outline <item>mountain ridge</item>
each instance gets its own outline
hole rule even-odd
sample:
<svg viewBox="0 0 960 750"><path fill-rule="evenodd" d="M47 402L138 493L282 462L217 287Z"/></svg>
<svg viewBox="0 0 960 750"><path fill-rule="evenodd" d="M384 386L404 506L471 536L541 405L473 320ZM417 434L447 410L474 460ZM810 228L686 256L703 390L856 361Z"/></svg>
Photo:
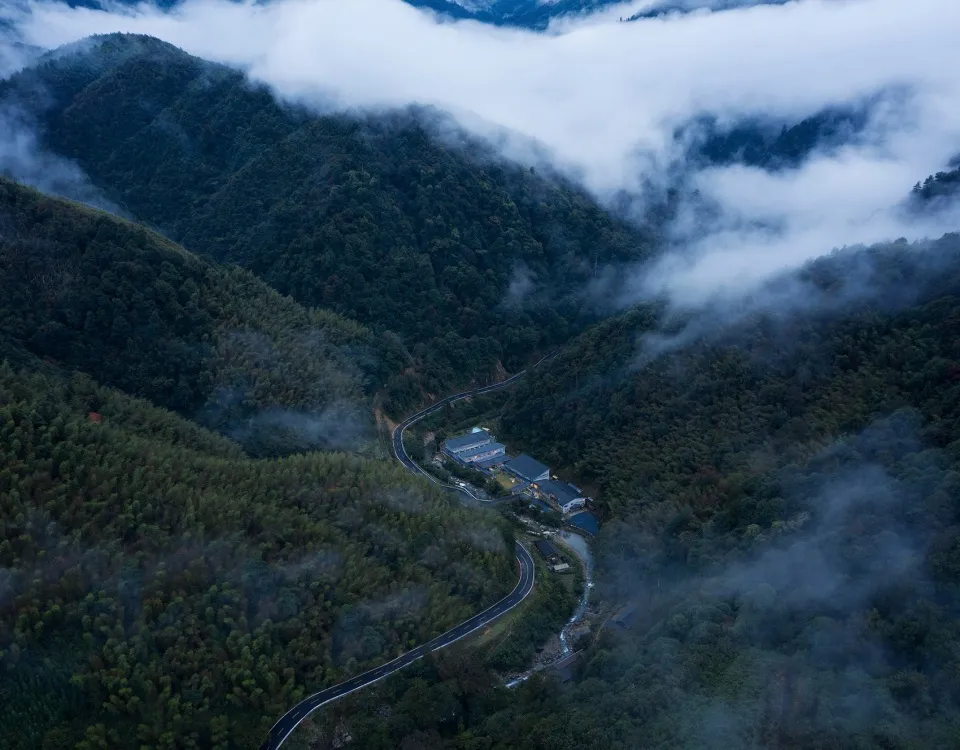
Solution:
<svg viewBox="0 0 960 750"><path fill-rule="evenodd" d="M265 88L251 87L241 73L200 61L167 44L141 37L111 35L57 55L0 83L0 102L14 103L36 120L44 146L77 162L99 189L131 213L213 260L240 263L282 292L307 305L330 309L381 331L394 331L412 357L415 375L395 375L387 390L395 412L411 407L427 394L490 378L500 364L516 372L537 353L557 344L598 315L582 291L598 266L636 261L651 254L657 236L612 217L581 190L561 180L498 161L488 147L463 135L460 146L439 143L414 112L358 120L347 116L321 116L277 103Z"/></svg>
<svg viewBox="0 0 960 750"><path fill-rule="evenodd" d="M294 452L312 447L369 449L373 434L369 415L373 393L380 384L383 348L367 329L330 312L304 309L239 269L213 265L149 230L100 211L47 196L0 177L0 217L5 235L0 243L1 332L21 350L94 377L238 438L254 453ZM335 417L322 418L334 408L343 424L342 441L327 442L316 420L326 421L333 437ZM352 425L357 433L348 437L347 425Z"/></svg>

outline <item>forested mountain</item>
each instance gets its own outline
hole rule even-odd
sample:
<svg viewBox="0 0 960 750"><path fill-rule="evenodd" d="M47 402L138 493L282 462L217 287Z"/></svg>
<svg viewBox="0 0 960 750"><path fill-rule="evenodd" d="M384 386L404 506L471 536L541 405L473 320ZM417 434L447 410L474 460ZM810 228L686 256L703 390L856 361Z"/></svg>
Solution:
<svg viewBox="0 0 960 750"><path fill-rule="evenodd" d="M792 0L655 0L649 6L624 20L630 22L705 11L720 12L761 5L785 5Z"/></svg>
<svg viewBox="0 0 960 750"><path fill-rule="evenodd" d="M773 170L798 166L815 151L831 151L854 142L868 122L869 106L832 108L817 113L797 123L787 124L756 117L723 126L711 117L700 118L677 132L674 138L688 143L688 157L695 166L722 165L737 163Z"/></svg>
<svg viewBox="0 0 960 750"><path fill-rule="evenodd" d="M36 125L44 146L75 161L132 222L0 181L0 698L0 733L21 748L246 748L258 745L273 717L305 694L418 643L497 598L512 584L511 532L492 515L473 514L391 465L348 453L284 455L307 448L361 448L374 392L384 385L393 410L560 348L558 356L488 401L498 437L589 489L604 523L593 544L599 631L578 642L582 652L569 684L546 672L509 691L490 668L521 669L539 634L564 618L571 595L555 579L537 584L544 606L488 654L469 648L428 661L316 714L310 747L414 750L800 748L916 750L960 745L960 235L835 251L734 304L685 315L658 301L600 320L583 291L599 272L641 267L657 240L652 231L627 227L566 182L503 162L431 112L413 110L374 117L324 116L282 103L238 74L146 37L113 35L62 50L0 85L0 104ZM743 163L767 169L786 169L864 130L868 112L828 110L796 124L694 122L693 165ZM934 207L954 194L954 172L942 172L914 188L913 201ZM635 615L620 628L611 616L628 604Z"/></svg>
<svg viewBox="0 0 960 750"><path fill-rule="evenodd" d="M680 325L668 336L659 310L640 309L603 323L580 337L548 367L521 382L500 418L503 436L597 488L608 519L599 541L601 591L613 601L632 601L642 612L629 638L612 640L590 656L581 684L548 720L525 723L522 708L505 711L518 725L604 739L603 747L706 747L715 741L734 747L900 747L951 746L960 741L960 694L955 690L960 601L960 235L917 246L900 243L826 256L774 290L777 310L759 310L704 329ZM597 723L597 716L620 716L620 723ZM506 745L507 734L487 728Z"/></svg>
<svg viewBox="0 0 960 750"><path fill-rule="evenodd" d="M464 726L453 727L417 708L415 675L394 684L389 693L328 717L357 729L357 747L540 749L559 747L648 748L950 748L960 744L960 658L960 234L933 242L851 249L823 257L796 275L778 280L742 308L681 319L657 307L641 307L586 331L550 364L523 379L497 415L498 435L593 488L606 518L595 546L597 597L612 611L628 603L636 609L630 630L608 624L599 639L588 646L572 684L564 686L548 676L506 693L488 689L472 697L462 683L484 684L482 673L441 667L418 677L433 681L432 695L457 696ZM389 724L389 738L371 728L367 717L385 701L398 707Z"/></svg>
<svg viewBox="0 0 960 750"><path fill-rule="evenodd" d="M378 660L387 660L466 618L513 586L512 543L498 527L405 475L398 466L332 453L263 461L244 458L238 446L144 402L98 385L85 375L62 377L49 368L33 374L0 362L0 691L4 705L0 718L4 747L21 750L112 747L257 748L275 718L300 698Z"/></svg>
<svg viewBox="0 0 960 750"><path fill-rule="evenodd" d="M535 352L565 340L596 316L580 295L585 284L603 265L643 259L651 251L652 237L611 218L582 192L562 182L501 162L489 149L453 131L442 144L433 134L432 113L403 112L377 118L320 116L278 103L268 90L251 85L240 73L193 58L169 45L150 38L114 35L86 41L0 84L0 103L15 106L37 120L46 146L77 161L98 187L134 216L156 226L194 252L244 266L282 292L305 304L331 309L376 329L397 333L414 358L415 370L394 379L389 390L395 405L401 408L423 397L471 378L490 378L498 361L516 370Z"/></svg>
<svg viewBox="0 0 960 750"><path fill-rule="evenodd" d="M960 235L947 235L940 240L919 245L901 243L836 253L809 264L799 275L771 283L756 299L780 299L776 310L750 312L748 301L740 318L728 325L695 319L666 321L655 308L641 307L587 330L546 369L538 371L517 386L504 425L513 437L533 446L554 464L573 467L583 479L600 484L610 514L621 516L652 500L671 498L692 502L736 469L738 454L762 449L786 457L793 444L820 445L825 439L863 429L873 417L909 405L936 419L929 429L940 448L960 437L953 364L960 351L953 337L960 291ZM681 474L691 483L688 496L674 483ZM676 440L676 451L663 441Z"/></svg>
<svg viewBox="0 0 960 750"><path fill-rule="evenodd" d="M951 162L952 169L939 172L926 178L922 183L918 182L913 188L912 196L916 205L935 208L944 204L948 201L955 201L960 195L960 157Z"/></svg>
<svg viewBox="0 0 960 750"><path fill-rule="evenodd" d="M71 370L86 372L100 382L142 397L238 439L254 454L275 454L315 448L361 449L373 437L370 412L371 394L385 376L383 368L390 366L389 349L360 325L329 312L305 309L241 269L213 264L191 254L156 233L105 213L49 197L0 177L0 355L10 357L11 345ZM398 370L404 361L400 357L391 365Z"/></svg>

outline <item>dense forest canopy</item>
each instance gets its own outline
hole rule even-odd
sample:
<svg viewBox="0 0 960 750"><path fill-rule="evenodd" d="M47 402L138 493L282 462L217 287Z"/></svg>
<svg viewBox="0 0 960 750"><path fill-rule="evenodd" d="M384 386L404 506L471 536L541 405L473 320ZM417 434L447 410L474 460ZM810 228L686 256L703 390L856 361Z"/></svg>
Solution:
<svg viewBox="0 0 960 750"><path fill-rule="evenodd" d="M371 118L325 116L278 103L268 90L151 38L114 35L75 45L0 84L0 102L37 123L46 146L77 161L107 198L167 235L0 180L0 693L13 709L0 715L0 732L27 748L254 748L272 719L302 695L421 642L503 594L512 584L511 531L492 514L474 514L390 465L347 453L286 454L310 448L361 448L375 391L383 386L394 411L558 347L560 354L501 395L470 404L483 424L489 407L500 437L589 488L604 523L595 544L596 601L605 618L627 604L637 613L629 629L609 622L584 640L571 683L544 672L514 690L503 689L497 670L518 670L570 610L571 593L551 578L540 582L529 618L507 626L508 640L431 659L317 715L296 740L302 747L482 750L582 748L928 748L960 745L960 235L839 250L773 282L736 306L679 315L664 303L644 304L602 320L583 292L601 271L647 260L656 237L617 221L571 185L504 162L451 129L438 141L435 113L408 111ZM791 127L707 124L699 162L786 169L864 129L865 114L854 109L823 112ZM955 195L953 170L917 185L913 201L935 206Z"/></svg>
<svg viewBox="0 0 960 750"><path fill-rule="evenodd" d="M96 38L64 50L0 84L0 102L37 121L45 146L76 161L110 199L200 255L241 265L300 303L332 310L382 331L393 331L412 354L417 370L395 377L390 394L399 408L472 378L490 378L498 362L515 371L536 352L565 340L597 315L581 290L600 268L645 258L654 246L651 235L612 218L581 190L504 161L434 113L406 111L377 117L322 116L278 103L268 90L251 85L240 73L195 58L152 38L115 35ZM406 382L417 372L422 382Z"/></svg>
<svg viewBox="0 0 960 750"><path fill-rule="evenodd" d="M123 747L256 748L274 719L301 697L379 660L387 660L468 617L509 590L516 581L511 540L499 526L410 478L395 465L336 454L314 454L264 462L244 458L237 446L152 405L100 386L86 375L61 376L49 368L33 373L0 363L0 689L5 747L31 749Z"/></svg>
<svg viewBox="0 0 960 750"><path fill-rule="evenodd" d="M960 157L956 157L951 163L952 169L941 171L927 177L922 183L918 182L914 187L912 193L914 200L919 204L936 207L949 202L955 202L960 194Z"/></svg>
<svg viewBox="0 0 960 750"><path fill-rule="evenodd" d="M677 130L673 138L688 145L687 161L694 165L725 165L735 163L772 170L799 166L806 159L816 152L832 151L855 142L868 123L871 105L866 103L859 107L838 107L819 112L798 122L789 124L758 117L725 124L712 117L702 117Z"/></svg>
<svg viewBox="0 0 960 750"><path fill-rule="evenodd" d="M191 254L153 232L110 215L46 196L0 177L0 333L29 352L180 413L238 439L254 454L278 454L313 448L361 450L373 439L370 410L372 392L384 381L390 350L362 326L329 312L304 308L239 268L217 265Z"/></svg>
<svg viewBox="0 0 960 750"><path fill-rule="evenodd" d="M530 749L565 747L643 748L949 748L960 743L960 693L957 689L960 602L960 234L933 242L891 244L836 252L773 284L737 313L676 319L657 307L639 308L589 329L544 369L530 374L507 397L488 400L499 435L596 489L605 518L597 543L596 596L611 612L629 603L637 613L630 630L609 625L587 646L571 684L547 674L511 691L499 691L480 662L433 665L318 718L314 736L330 738L333 726L347 725L359 747ZM426 700L443 701L460 718L455 726L424 709ZM373 721L390 705L389 723Z"/></svg>
<svg viewBox="0 0 960 750"><path fill-rule="evenodd" d="M571 467L584 480L599 483L609 514L622 515L650 501L677 497L676 477L699 480L689 487L691 501L710 487L719 487L738 468L737 457L755 448L785 457L791 444L812 443L862 429L873 417L909 404L937 417L938 445L946 445L959 428L954 412L955 296L960 290L960 235L947 235L938 241L911 245L904 243L838 252L809 264L798 274L771 283L726 324L718 309L710 315L668 319L656 307L644 306L612 318L582 334L549 367L532 373L515 388L501 425L507 436L532 448L554 465Z"/></svg>

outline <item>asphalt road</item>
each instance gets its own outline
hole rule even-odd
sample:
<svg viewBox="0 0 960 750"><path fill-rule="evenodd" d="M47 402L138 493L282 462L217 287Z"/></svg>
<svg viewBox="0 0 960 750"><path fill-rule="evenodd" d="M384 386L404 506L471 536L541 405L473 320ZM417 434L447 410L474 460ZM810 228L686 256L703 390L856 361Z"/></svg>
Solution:
<svg viewBox="0 0 960 750"><path fill-rule="evenodd" d="M445 484L425 470L409 457L403 444L403 432L411 425L451 403L470 397L503 389L513 384L529 371L556 355L556 351L545 356L535 364L505 380L491 385L449 396L414 414L395 427L392 434L393 451L395 456L406 468L415 473L421 474L434 483L457 492L475 501L482 502L499 502L512 498L499 498L495 501L485 501L466 488L454 485Z"/></svg>
<svg viewBox="0 0 960 750"><path fill-rule="evenodd" d="M260 746L260 750L277 750L298 725L311 713L318 708L374 683L406 667L430 653L450 645L492 622L519 604L533 590L535 565L530 553L518 542L516 548L520 572L520 579L514 590L500 601L445 633L389 662L315 694L303 700L283 715L271 729L267 740Z"/></svg>
<svg viewBox="0 0 960 750"><path fill-rule="evenodd" d="M429 653L446 647L494 621L524 600L534 588L535 565L530 553L518 542L516 548L520 576L519 581L513 591L497 603L443 634L391 661L310 696L299 703L282 716L271 729L267 740L260 746L260 750L277 750L303 720L318 708L374 683L410 665ZM526 369L508 379L492 385L450 396L411 416L394 429L392 440L395 457L410 471L424 475L433 482L479 501L483 501L466 488L444 484L424 470L407 455L403 445L403 431L413 423L457 400L508 387L525 374ZM548 355L531 367L535 367L553 355Z"/></svg>

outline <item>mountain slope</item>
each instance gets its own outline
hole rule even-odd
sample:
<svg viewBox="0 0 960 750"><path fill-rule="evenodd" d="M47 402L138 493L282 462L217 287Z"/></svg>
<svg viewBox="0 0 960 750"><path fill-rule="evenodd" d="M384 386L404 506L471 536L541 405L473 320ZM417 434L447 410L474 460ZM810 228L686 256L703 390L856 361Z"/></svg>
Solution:
<svg viewBox="0 0 960 750"><path fill-rule="evenodd" d="M951 162L951 169L928 176L922 183L918 182L913 188L911 196L916 207L922 207L928 210L942 208L955 201L960 192L960 157Z"/></svg>
<svg viewBox="0 0 960 750"><path fill-rule="evenodd" d="M585 481L599 483L611 515L625 515L652 502L723 504L724 493L739 493L743 488L727 480L754 449L780 464L798 444L821 445L824 440L866 427L870 419L908 404L937 419L929 428L939 447L960 438L959 394L952 369L960 354L952 337L960 292L960 236L948 234L939 241L916 246L901 243L835 254L810 264L796 280L790 277L771 284L756 299L779 299L778 309L749 312L749 301L741 318L725 325L721 314L666 324L655 309L638 309L586 331L553 364L518 385L503 424L511 437L532 446L553 463L574 468Z"/></svg>
<svg viewBox="0 0 960 750"><path fill-rule="evenodd" d="M868 121L870 113L870 103L858 107L834 108L821 111L795 124L779 123L758 118L742 120L723 128L712 118L700 118L674 134L676 139L689 141L688 157L695 166L727 165L736 163L773 170L798 167L815 152L830 152L857 142Z"/></svg>
<svg viewBox="0 0 960 750"><path fill-rule="evenodd" d="M9 748L181 747L256 748L277 716L310 691L335 682L377 660L386 660L460 621L503 594L513 583L512 545L495 525L408 476L396 465L324 453L262 462L243 457L237 446L161 410L77 375L31 374L0 362L0 692L5 696L0 728Z"/></svg>
<svg viewBox="0 0 960 750"><path fill-rule="evenodd" d="M606 519L594 545L596 594L604 630L588 639L566 685L546 674L512 690L472 692L464 684L484 685L479 666L435 669L430 694L455 706L458 725L418 708L424 682L411 676L389 688L396 709L384 723L372 713L383 701L345 708L321 727L345 726L360 747L535 749L558 747L647 748L896 748L957 747L960 729L960 436L960 234L932 242L894 244L836 252L773 284L741 307L681 318L654 307L638 308L589 329L546 367L523 378L498 412L481 416L482 424L497 424L497 434L595 490ZM619 625L612 615L628 604L634 613Z"/></svg>
<svg viewBox="0 0 960 750"><path fill-rule="evenodd" d="M0 332L6 342L0 353L8 357L12 346L144 398L240 439L253 453L282 453L313 448L361 449L370 438L370 394L377 384L382 351L370 331L333 313L304 309L238 268L218 266L193 255L155 233L105 213L46 196L0 178Z"/></svg>
<svg viewBox="0 0 960 750"><path fill-rule="evenodd" d="M772 5L784 5L792 0L654 0L649 6L631 16L625 20L629 22L639 21L698 12L721 12L757 6Z"/></svg>
<svg viewBox="0 0 960 750"><path fill-rule="evenodd" d="M485 147L472 141L430 113L404 112L378 118L323 117L277 103L267 90L250 85L239 73L201 61L155 39L110 35L64 51L0 85L0 100L36 117L48 147L77 161L100 189L134 215L158 227L191 250L247 267L281 292L309 305L327 308L401 337L423 378L421 384L395 381L390 389L399 408L411 402L410 389L437 392L469 378L490 378L499 360L509 369L518 369L535 350L555 345L596 317L580 292L599 266L644 258L654 245L651 236L615 221L583 193L568 185L501 162ZM431 134L438 125L451 133L444 144Z"/></svg>

